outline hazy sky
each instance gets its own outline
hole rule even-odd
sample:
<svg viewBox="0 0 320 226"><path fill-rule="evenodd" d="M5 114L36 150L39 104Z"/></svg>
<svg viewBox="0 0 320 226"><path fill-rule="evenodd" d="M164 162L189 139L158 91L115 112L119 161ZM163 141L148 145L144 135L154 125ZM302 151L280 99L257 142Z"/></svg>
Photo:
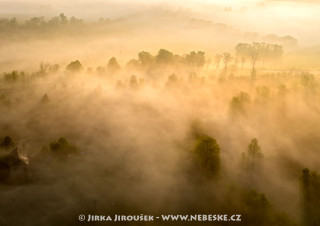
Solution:
<svg viewBox="0 0 320 226"><path fill-rule="evenodd" d="M178 0L174 1L152 0L59 0L52 1L34 0L15 0L11 1L5 0L0 0L0 16L22 16L27 17L44 15L49 17L63 12L68 16L75 16L87 19L92 19L96 20L101 17L110 18L124 17L136 13L147 13L152 8L156 7L175 11L180 10L185 10L193 17L210 20L216 23L225 23L244 32L274 33L281 35L292 35L298 38L300 42L305 43L316 42L315 35L319 36L320 30L320 0L201 0ZM224 11L225 7L231 7L231 11Z"/></svg>

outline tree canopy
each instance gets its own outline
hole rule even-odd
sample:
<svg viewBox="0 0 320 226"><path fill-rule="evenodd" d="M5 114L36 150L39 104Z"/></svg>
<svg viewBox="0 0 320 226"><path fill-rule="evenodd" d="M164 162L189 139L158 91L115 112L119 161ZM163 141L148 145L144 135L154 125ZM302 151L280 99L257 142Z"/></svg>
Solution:
<svg viewBox="0 0 320 226"><path fill-rule="evenodd" d="M82 65L79 60L75 60L77 61L74 61L68 64L66 68L68 71L73 72L78 72L82 70L83 69Z"/></svg>

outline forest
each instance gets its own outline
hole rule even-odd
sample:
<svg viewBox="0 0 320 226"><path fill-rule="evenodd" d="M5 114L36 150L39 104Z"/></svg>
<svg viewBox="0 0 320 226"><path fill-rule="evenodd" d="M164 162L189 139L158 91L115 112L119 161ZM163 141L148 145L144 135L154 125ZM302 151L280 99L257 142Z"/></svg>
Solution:
<svg viewBox="0 0 320 226"><path fill-rule="evenodd" d="M163 10L148 15L132 14L135 16L89 20L60 13L55 16L15 17L0 17L0 225L79 225L78 214L149 214L153 215L172 214L241 214L241 222L182 222L188 225L257 225L320 226L320 76L318 52L313 53L292 35L262 34L254 37L233 28L229 25L190 16L188 12ZM124 224L159 225L181 225L181 222L155 222L124 222ZM231 9L222 7L223 13L230 13ZM109 223L87 222L93 225ZM163 25L169 19L172 23Z"/></svg>

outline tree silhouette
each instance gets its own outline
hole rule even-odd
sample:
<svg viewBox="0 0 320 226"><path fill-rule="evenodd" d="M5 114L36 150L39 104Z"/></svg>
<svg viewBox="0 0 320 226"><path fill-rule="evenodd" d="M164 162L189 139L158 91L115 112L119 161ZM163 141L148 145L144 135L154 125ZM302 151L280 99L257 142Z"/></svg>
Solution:
<svg viewBox="0 0 320 226"><path fill-rule="evenodd" d="M275 44L270 46L270 52L271 50L270 56L274 59L272 60L277 60L281 58L282 57L284 52L283 47L283 46Z"/></svg>
<svg viewBox="0 0 320 226"><path fill-rule="evenodd" d="M156 54L156 62L160 64L168 64L173 63L174 56L173 53L165 49L160 49L158 52L157 56Z"/></svg>
<svg viewBox="0 0 320 226"><path fill-rule="evenodd" d="M201 51L199 51L197 52L194 51L190 52L190 53L186 55L185 60L186 64L190 66L201 67L205 64L205 53Z"/></svg>
<svg viewBox="0 0 320 226"><path fill-rule="evenodd" d="M201 136L196 139L196 144L194 149L193 152L195 156L196 163L205 174L205 175L209 177L213 177L217 176L220 170L220 147L215 139L209 136L204 135L206 136Z"/></svg>
<svg viewBox="0 0 320 226"><path fill-rule="evenodd" d="M255 66L256 62L258 59L259 48L260 44L255 42L255 43L250 44L246 43L238 43L235 48L237 56L239 56L243 58L247 57L251 58L252 62L252 68L251 75L252 79L255 79L256 75L256 71Z"/></svg>
<svg viewBox="0 0 320 226"><path fill-rule="evenodd" d="M240 92L237 96L234 96L230 102L230 110L232 114L233 115L235 116L244 115L246 110L247 105L250 103L250 96L248 93L244 92Z"/></svg>
<svg viewBox="0 0 320 226"><path fill-rule="evenodd" d="M143 67L150 66L152 63L154 59L154 58L149 52L143 51L139 53L138 54L138 61Z"/></svg>
<svg viewBox="0 0 320 226"><path fill-rule="evenodd" d="M256 77L256 70L255 66L258 59L259 59L260 43L254 42L252 45L251 51L250 52L250 56L252 61L252 65L251 78L254 80Z"/></svg>
<svg viewBox="0 0 320 226"><path fill-rule="evenodd" d="M6 151L7 152L10 147L14 146L14 143L11 138L12 137L6 136L1 142L0 144L2 148L4 148Z"/></svg>
<svg viewBox="0 0 320 226"><path fill-rule="evenodd" d="M79 60L75 60L77 61L74 61L67 65L66 69L71 72L78 72L82 70L83 69L82 65Z"/></svg>
<svg viewBox="0 0 320 226"><path fill-rule="evenodd" d="M167 88L171 88L175 87L178 83L178 77L174 74L170 74L172 75L169 75L167 80L166 85Z"/></svg>
<svg viewBox="0 0 320 226"><path fill-rule="evenodd" d="M309 89L312 90L316 85L316 81L313 74L307 73L303 73L299 76L301 76L301 84L304 88L305 90Z"/></svg>
<svg viewBox="0 0 320 226"><path fill-rule="evenodd" d="M132 59L128 61L126 65L126 67L128 67L130 69L134 69L138 68L139 64L139 63L136 59Z"/></svg>
<svg viewBox="0 0 320 226"><path fill-rule="evenodd" d="M15 70L9 73L4 73L4 80L9 83L13 83L17 81L19 79L24 77L25 76L24 72L19 72Z"/></svg>
<svg viewBox="0 0 320 226"><path fill-rule="evenodd" d="M320 225L320 207L319 209L320 203L320 176L316 171L312 172L310 172L310 170L306 168L302 171L301 184L303 203L303 225L310 226L316 225Z"/></svg>
<svg viewBox="0 0 320 226"><path fill-rule="evenodd" d="M44 94L42 98L41 97L41 102L42 104L46 104L50 102L50 100L47 94Z"/></svg>
<svg viewBox="0 0 320 226"><path fill-rule="evenodd" d="M69 142L63 137L62 137L57 140L57 141L50 143L50 149L53 154L55 154L60 157L64 158L68 156L68 155L72 155L78 153L78 150L76 146L69 144Z"/></svg>
<svg viewBox="0 0 320 226"><path fill-rule="evenodd" d="M253 173L254 170L254 165L256 160L262 157L261 148L258 143L258 140L255 138L253 138L250 143L248 147L248 156L250 163L250 168Z"/></svg>
<svg viewBox="0 0 320 226"><path fill-rule="evenodd" d="M59 70L60 66L57 64L52 64L54 65L49 65L49 68L48 69L50 73L55 73Z"/></svg>
<svg viewBox="0 0 320 226"><path fill-rule="evenodd" d="M258 193L258 192L254 190L249 190L244 196L244 201L243 199L246 208L244 208L245 214L247 218L247 221L251 223L248 225L271 225L271 220L272 222L271 215L272 207L269 201L266 196L262 193ZM261 224L261 221L263 221L263 224Z"/></svg>
<svg viewBox="0 0 320 226"><path fill-rule="evenodd" d="M115 57L111 57L108 62L107 67L107 68L110 73L114 73L118 72L121 68L116 58Z"/></svg>
<svg viewBox="0 0 320 226"><path fill-rule="evenodd" d="M258 86L256 89L257 97L257 101L263 104L267 103L268 100L270 96L270 89L266 86Z"/></svg>
<svg viewBox="0 0 320 226"><path fill-rule="evenodd" d="M230 62L232 58L230 53L226 52L224 53L223 54L223 59L222 57L225 66L224 71L225 69L225 74L226 74L229 62Z"/></svg>
<svg viewBox="0 0 320 226"><path fill-rule="evenodd" d="M269 58L278 59L283 55L283 47L280 45L274 44L270 44L254 42L252 44L244 43L238 43L235 47L237 57L238 56L246 58L246 57L251 58L252 64L251 78L254 79L256 78L256 62L261 58L262 58L263 64L263 68L265 60Z"/></svg>
<svg viewBox="0 0 320 226"><path fill-rule="evenodd" d="M131 75L130 80L130 88L133 89L138 89L138 84L139 86L137 79L135 75Z"/></svg>
<svg viewBox="0 0 320 226"><path fill-rule="evenodd" d="M77 17L72 16L70 19L70 25L83 25L83 20L81 19L75 18Z"/></svg>
<svg viewBox="0 0 320 226"><path fill-rule="evenodd" d="M64 25L68 24L68 20L66 16L65 17L64 13L61 13L59 16L60 20L62 25Z"/></svg>

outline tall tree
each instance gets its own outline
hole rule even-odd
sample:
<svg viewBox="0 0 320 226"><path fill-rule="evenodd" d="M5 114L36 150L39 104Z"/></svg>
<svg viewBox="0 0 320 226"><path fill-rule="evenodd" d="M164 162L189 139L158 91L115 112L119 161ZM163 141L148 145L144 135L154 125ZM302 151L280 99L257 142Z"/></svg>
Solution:
<svg viewBox="0 0 320 226"><path fill-rule="evenodd" d="M223 59L222 57L225 67L224 69L226 74L228 66L228 65L230 62L232 58L230 53L226 52L223 53Z"/></svg>
<svg viewBox="0 0 320 226"><path fill-rule="evenodd" d="M187 65L197 67L202 67L205 63L205 53L201 51L196 52L194 51L191 52L185 56L185 61Z"/></svg>
<svg viewBox="0 0 320 226"><path fill-rule="evenodd" d="M144 67L148 66L153 62L154 58L149 52L143 51L139 53L138 54L138 62Z"/></svg>
<svg viewBox="0 0 320 226"><path fill-rule="evenodd" d="M213 177L217 176L220 170L220 147L215 139L209 136L205 135L206 136L201 136L197 138L196 144L194 150L193 150L195 157L196 162L198 163L197 165L204 171L205 175L210 176L208 177Z"/></svg>
<svg viewBox="0 0 320 226"><path fill-rule="evenodd" d="M310 172L310 170L306 168L302 171L301 184L303 203L303 225L309 226L320 225L320 207L319 209L320 203L320 176L316 171L312 172Z"/></svg>
<svg viewBox="0 0 320 226"><path fill-rule="evenodd" d="M283 54L283 48L281 45L253 42L252 44L244 43L238 43L235 48L236 52L236 55L242 57L246 57L251 58L252 64L251 78L255 79L256 75L256 68L255 66L257 61L261 58L263 63L263 68L266 59L271 59L269 58L277 59L281 58Z"/></svg>
<svg viewBox="0 0 320 226"><path fill-rule="evenodd" d="M250 166L252 173L254 170L254 166L255 162L257 159L262 157L261 148L258 143L258 140L255 138L253 138L250 143L248 147L248 157L250 162Z"/></svg>
<svg viewBox="0 0 320 226"><path fill-rule="evenodd" d="M248 93L244 92L240 92L237 96L234 96L230 102L230 109L232 116L238 116L245 115L246 109L246 108L250 102L250 96Z"/></svg>
<svg viewBox="0 0 320 226"><path fill-rule="evenodd" d="M260 47L261 47L260 43L254 42L253 44L252 42L252 47L250 51L250 56L252 61L252 65L251 78L254 79L256 78L256 70L255 66L257 61L259 58Z"/></svg>
<svg viewBox="0 0 320 226"><path fill-rule="evenodd" d="M173 53L165 49L160 49L158 52L157 56L156 54L156 62L162 64L169 64L173 62L174 57Z"/></svg>
<svg viewBox="0 0 320 226"><path fill-rule="evenodd" d="M108 62L107 67L107 68L110 73L114 73L118 72L121 68L116 58L115 57L111 57Z"/></svg>

